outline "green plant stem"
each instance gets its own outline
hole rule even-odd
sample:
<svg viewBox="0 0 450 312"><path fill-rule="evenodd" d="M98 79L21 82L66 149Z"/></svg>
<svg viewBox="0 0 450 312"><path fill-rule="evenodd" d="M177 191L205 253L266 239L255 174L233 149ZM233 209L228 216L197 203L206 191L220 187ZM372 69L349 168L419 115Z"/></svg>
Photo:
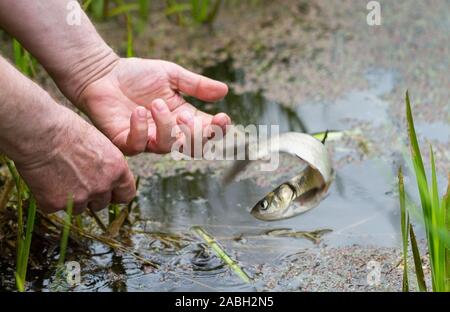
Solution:
<svg viewBox="0 0 450 312"><path fill-rule="evenodd" d="M419 290L422 292L426 292L427 290L422 264L420 253L418 247L416 238L411 224L409 224L409 231L411 243L411 248L413 256L415 267L415 271Z"/></svg>
<svg viewBox="0 0 450 312"><path fill-rule="evenodd" d="M409 292L408 273L408 237L409 221L409 217L406 209L405 200L405 192L404 188L403 175L401 166L398 171L398 180L399 196L401 212L401 231L402 235L403 255L403 266L404 264L403 273L403 277L402 292Z"/></svg>
<svg viewBox="0 0 450 312"><path fill-rule="evenodd" d="M72 223L73 198L73 196L69 196L66 209L66 215L64 221L64 225L61 238L60 245L60 255L58 261L58 266L62 266L64 264L65 260L70 230Z"/></svg>

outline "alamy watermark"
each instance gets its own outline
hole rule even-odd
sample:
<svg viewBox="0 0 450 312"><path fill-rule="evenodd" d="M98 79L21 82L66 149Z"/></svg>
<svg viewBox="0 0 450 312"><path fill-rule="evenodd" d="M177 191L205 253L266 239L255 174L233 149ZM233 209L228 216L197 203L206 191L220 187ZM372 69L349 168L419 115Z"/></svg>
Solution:
<svg viewBox="0 0 450 312"><path fill-rule="evenodd" d="M72 0L67 3L66 8L68 12L66 16L66 23L70 26L80 26L81 24L82 13L82 9L78 1Z"/></svg>
<svg viewBox="0 0 450 312"><path fill-rule="evenodd" d="M374 260L372 260L367 263L367 268L369 272L366 277L367 284L370 286L379 286L381 283L381 266L379 262Z"/></svg>
<svg viewBox="0 0 450 312"><path fill-rule="evenodd" d="M377 1L369 1L366 6L366 9L370 11L369 12L366 17L366 21L369 26L380 26L382 22L381 19L381 6L379 2Z"/></svg>
<svg viewBox="0 0 450 312"><path fill-rule="evenodd" d="M278 168L279 163L278 140L276 139L279 135L279 125L247 125L249 126L235 125L226 127L226 136L221 127L213 125L208 127L208 131L204 131L201 124L195 122L193 130L183 125L172 128L171 136L176 140L171 149L171 155L174 160L260 160L264 161L261 165L261 171L272 171Z"/></svg>

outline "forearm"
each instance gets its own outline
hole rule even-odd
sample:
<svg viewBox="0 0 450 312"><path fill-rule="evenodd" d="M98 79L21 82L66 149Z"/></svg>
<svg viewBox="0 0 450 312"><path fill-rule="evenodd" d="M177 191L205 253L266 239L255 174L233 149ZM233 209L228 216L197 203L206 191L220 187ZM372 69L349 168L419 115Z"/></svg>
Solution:
<svg viewBox="0 0 450 312"><path fill-rule="evenodd" d="M98 34L86 14L80 9L75 12L68 9L68 3L74 1L66 0L16 0L12 1L0 0L0 26L20 41L27 50L31 52L46 69L61 90L73 103L77 104L79 95L88 84L106 74L117 60L117 56ZM80 20L79 25L67 22L68 14L79 14Z"/></svg>
<svg viewBox="0 0 450 312"><path fill-rule="evenodd" d="M59 105L55 105L55 101L42 89L30 80L25 77L4 59L0 56L0 153L4 154L17 162L31 164L40 162L51 157L53 153L57 153L59 151L52 150L52 146L56 146L55 141L60 140L64 134L63 125L69 110Z"/></svg>

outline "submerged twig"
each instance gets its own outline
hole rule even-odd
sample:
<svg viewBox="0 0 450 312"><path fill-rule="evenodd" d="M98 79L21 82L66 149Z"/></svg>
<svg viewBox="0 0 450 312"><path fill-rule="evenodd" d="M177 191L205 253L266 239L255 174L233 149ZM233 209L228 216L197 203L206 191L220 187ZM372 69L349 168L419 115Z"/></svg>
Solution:
<svg viewBox="0 0 450 312"><path fill-rule="evenodd" d="M88 210L90 214L94 219L97 224L102 230L105 234L107 232L107 228L102 221L94 211L89 207Z"/></svg>
<svg viewBox="0 0 450 312"><path fill-rule="evenodd" d="M134 251L129 248L125 247L122 243L112 238L103 235L99 236L95 235L77 227L71 223L70 228L71 230L86 238L105 244L113 249L121 251L127 253L131 255L136 259L142 262L147 265L151 266L154 268L158 268L159 264L143 257L139 255ZM60 226L64 226L64 220L53 214L52 218L54 222L59 224Z"/></svg>
<svg viewBox="0 0 450 312"><path fill-rule="evenodd" d="M210 248L216 253L218 257L228 265L233 271L237 275L245 282L250 284L250 278L234 260L224 251L214 238L203 229L199 226L193 226L191 229L201 238L205 241Z"/></svg>

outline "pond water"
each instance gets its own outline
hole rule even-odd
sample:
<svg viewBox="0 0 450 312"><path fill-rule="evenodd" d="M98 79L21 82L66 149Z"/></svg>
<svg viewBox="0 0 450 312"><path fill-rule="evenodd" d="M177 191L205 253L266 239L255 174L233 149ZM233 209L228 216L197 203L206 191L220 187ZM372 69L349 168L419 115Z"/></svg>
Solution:
<svg viewBox="0 0 450 312"><path fill-rule="evenodd" d="M210 170L190 172L180 171L177 175L166 177L154 176L142 182L140 190L138 220L133 227L134 233L131 237L135 249L142 256L160 263L158 271L148 270L131 255L114 253L99 244L92 245L97 254L86 262L84 273L84 284L76 289L80 291L94 290L105 291L146 291L265 290L269 279L278 276L266 267L288 266L295 255L305 250L315 250L320 253L323 248L348 246L393 247L399 246L399 213L395 176L398 165L405 163L401 139L391 139L389 143L383 141L391 135L394 121L389 118L388 105L382 96L392 90L398 75L393 71L369 69L365 77L371 87L366 90L353 90L334 103L304 103L293 109L266 100L259 94L246 93L241 95L232 93L215 106L196 103L209 112L227 111L236 124L279 124L281 131L319 132L329 129L358 133L346 140L330 142L330 150L337 175L328 195L318 207L291 219L269 222L257 220L249 214L250 208L279 182L296 173L299 167L288 155L282 159L288 168L275 178L263 183L256 178L243 177L225 187L221 182L221 176ZM214 237L254 280L251 284L246 284L226 266L220 260L191 230L192 225L200 225ZM282 228L296 231L333 230L323 236L318 244L303 238L277 237L265 235L268 230ZM225 63L205 71L209 75L227 81L236 81L238 74L229 70L230 64ZM285 277L278 290L295 289L295 278ZM419 135L427 135L426 127L419 127ZM384 143L389 153L380 150ZM437 139L445 139L446 131Z"/></svg>

